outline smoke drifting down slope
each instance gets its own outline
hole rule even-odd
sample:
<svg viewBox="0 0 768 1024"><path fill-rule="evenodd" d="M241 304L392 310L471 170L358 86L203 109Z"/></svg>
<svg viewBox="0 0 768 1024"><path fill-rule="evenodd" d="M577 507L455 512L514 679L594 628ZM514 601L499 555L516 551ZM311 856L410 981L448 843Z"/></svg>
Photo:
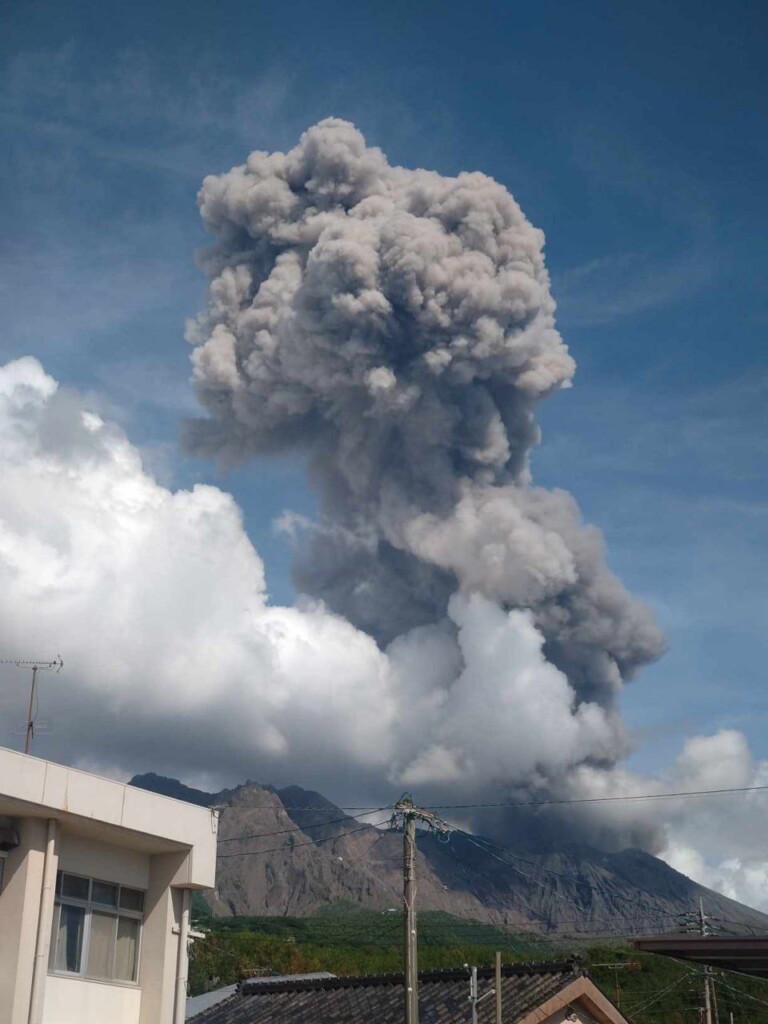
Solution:
<svg viewBox="0 0 768 1024"><path fill-rule="evenodd" d="M199 198L202 219L216 241L203 260L210 282L208 309L189 324L196 388L210 416L189 426L195 451L230 460L293 450L305 452L322 513L318 523L284 517L297 545L295 573L298 587L374 637L389 655L391 690L410 752L391 769L404 782L551 784L579 763L611 765L623 751L623 732L613 704L624 682L662 651L662 638L648 613L606 568L599 531L583 524L572 496L532 485L529 453L540 437L533 415L538 401L570 384L575 366L555 326L541 231L531 226L506 188L479 172L448 178L433 172L395 167L349 123L329 118L310 129L289 153L253 153L244 165L205 180Z"/></svg>

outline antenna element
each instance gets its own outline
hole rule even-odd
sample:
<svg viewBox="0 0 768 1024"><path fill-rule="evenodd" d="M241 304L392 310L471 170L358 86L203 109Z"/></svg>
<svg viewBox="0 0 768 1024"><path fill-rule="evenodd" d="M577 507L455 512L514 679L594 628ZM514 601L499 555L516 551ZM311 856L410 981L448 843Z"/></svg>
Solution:
<svg viewBox="0 0 768 1024"><path fill-rule="evenodd" d="M10 659L0 660L0 664L9 664L21 668L31 668L32 674L29 707L26 726L25 745L24 752L28 755L34 734L34 727L37 714L37 671L56 669L57 674L63 666L63 660L59 654L54 660L50 661L26 659Z"/></svg>

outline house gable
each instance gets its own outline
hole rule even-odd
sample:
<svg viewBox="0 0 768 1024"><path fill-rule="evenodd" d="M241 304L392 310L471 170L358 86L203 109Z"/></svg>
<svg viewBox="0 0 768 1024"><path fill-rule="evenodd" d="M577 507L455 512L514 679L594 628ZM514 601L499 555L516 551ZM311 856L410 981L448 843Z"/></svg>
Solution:
<svg viewBox="0 0 768 1024"><path fill-rule="evenodd" d="M510 1018L509 1024L558 1024L572 1018L571 1013L587 1024L627 1024L627 1020L616 1007L597 987L587 976L580 976L521 1018L514 1020Z"/></svg>

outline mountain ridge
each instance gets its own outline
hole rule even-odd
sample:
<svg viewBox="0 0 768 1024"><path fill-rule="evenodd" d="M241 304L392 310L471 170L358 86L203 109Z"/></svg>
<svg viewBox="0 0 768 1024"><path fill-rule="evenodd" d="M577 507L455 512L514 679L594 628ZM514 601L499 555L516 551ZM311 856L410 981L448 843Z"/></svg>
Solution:
<svg viewBox="0 0 768 1024"><path fill-rule="evenodd" d="M420 909L441 911L519 931L535 930L549 935L578 934L591 935L675 931L682 914L696 911L702 899L707 913L731 928L768 932L768 916L701 885L640 848L607 853L580 841L533 852L522 839L518 847L456 832L446 839L420 832L417 856ZM195 789L173 779L149 773L133 777L132 785L201 805L222 807L219 828L220 855L216 894L209 903L218 916L308 916L340 900L381 912L401 905L402 842L400 834L354 819L317 792L294 786L279 788L252 782L214 793Z"/></svg>

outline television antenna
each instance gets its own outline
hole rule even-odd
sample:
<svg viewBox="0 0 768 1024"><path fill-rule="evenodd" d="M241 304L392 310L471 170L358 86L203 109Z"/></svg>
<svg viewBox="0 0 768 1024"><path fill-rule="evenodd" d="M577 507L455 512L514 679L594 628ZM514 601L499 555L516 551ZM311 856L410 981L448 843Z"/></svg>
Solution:
<svg viewBox="0 0 768 1024"><path fill-rule="evenodd" d="M31 742L34 737L34 730L38 704L37 693L37 671L54 670L58 673L63 666L63 660L59 654L54 660L50 661L27 659L6 659L0 660L0 664L14 665L19 668L30 668L32 674L29 707L25 733L25 745L24 749L25 755L29 753Z"/></svg>

